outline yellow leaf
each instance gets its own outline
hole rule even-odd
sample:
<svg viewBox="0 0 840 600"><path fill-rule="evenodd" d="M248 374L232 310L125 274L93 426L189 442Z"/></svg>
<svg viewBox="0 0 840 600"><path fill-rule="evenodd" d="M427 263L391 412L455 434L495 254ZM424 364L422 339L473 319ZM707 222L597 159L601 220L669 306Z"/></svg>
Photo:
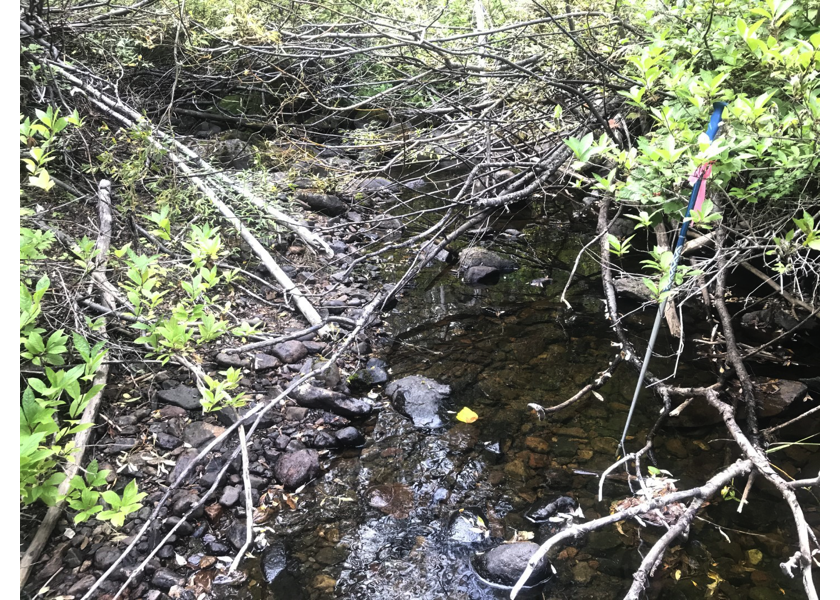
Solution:
<svg viewBox="0 0 840 600"><path fill-rule="evenodd" d="M674 573L674 577L677 581L678 580L681 578L681 570L677 569Z"/></svg>
<svg viewBox="0 0 840 600"><path fill-rule="evenodd" d="M462 422L469 423L473 423L478 419L478 415L468 407L464 407L456 416L456 419Z"/></svg>

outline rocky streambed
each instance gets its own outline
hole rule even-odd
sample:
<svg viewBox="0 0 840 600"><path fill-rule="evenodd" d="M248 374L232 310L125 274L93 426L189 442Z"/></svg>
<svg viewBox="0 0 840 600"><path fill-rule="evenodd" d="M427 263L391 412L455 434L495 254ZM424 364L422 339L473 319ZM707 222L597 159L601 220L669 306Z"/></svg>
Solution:
<svg viewBox="0 0 840 600"><path fill-rule="evenodd" d="M224 475L219 472L238 444L234 437L216 450L161 513L161 519L97 596L109 599L132 568L216 481L216 493L196 509L130 588L130 598L216 598L479 599L503 597L531 550L567 523L609 515L613 503L634 495L625 478L607 479L604 501L598 501L597 475L612 464L637 377L622 365L599 393L543 420L528 405L553 406L574 394L608 365L616 350L603 311L597 263L584 255L566 307L559 298L583 238L566 219L563 227L528 226L512 221L484 236L483 246L461 251L460 264L438 261L421 273L414 286L340 362L297 391L263 419L249 449L255 541L242 566L246 578L230 578L226 568L245 540L245 490L239 457ZM50 586L79 598L136 535L154 505L192 458L238 416L230 409L202 416L198 394L187 376L168 369L153 375L137 371L111 399L128 401L99 437L97 456L119 488L135 477L149 496L120 533L99 522L69 527L36 578L42 582L57 573ZM715 500L685 539L669 552L647 595L652 598L802 598L798 585L784 578L777 564L789 557L793 530L772 492L758 484L741 514L732 498ZM624 522L552 550L530 593L543 598L622 598L644 551L662 534L656 527ZM219 352L205 356L205 370L243 368L242 388L251 402L269 398L329 358L330 344L313 333L253 353ZM735 455L723 427L704 413L685 413L677 426L667 421L654 446L659 468L672 473L678 490L698 485ZM323 293L320 311L352 317L371 296L371 285L399 271L405 257L394 253L355 278L329 281L301 265L289 268L299 282ZM809 390L793 376L781 383L766 373L767 420L811 407ZM790 446L773 455L776 466L791 477L814 477L819 469L818 447ZM640 446L660 407L647 394L631 429L631 446ZM368 230L361 226L329 241L339 260L348 265ZM711 375L683 360L676 374L684 385L706 383ZM626 320L637 340L645 340L652 314L636 312ZM811 525L818 526L818 498L803 501ZM473 423L459 422L454 416L466 406L479 416ZM816 426L805 421L787 433L805 438ZM653 368L669 373L671 361L655 359ZM303 330L303 324L285 321L279 331ZM342 212L346 224L362 220ZM257 314L271 325L265 309Z"/></svg>

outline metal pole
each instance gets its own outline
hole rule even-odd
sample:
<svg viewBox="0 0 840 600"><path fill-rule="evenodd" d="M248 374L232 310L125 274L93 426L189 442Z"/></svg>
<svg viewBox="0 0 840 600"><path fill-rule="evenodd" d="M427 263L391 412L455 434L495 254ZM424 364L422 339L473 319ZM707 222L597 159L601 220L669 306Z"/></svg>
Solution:
<svg viewBox="0 0 840 600"><path fill-rule="evenodd" d="M658 333L667 300L666 298L660 302L654 323L639 377L620 442L622 454L626 455L624 443L640 392ZM691 219L690 211L696 200L703 180L701 175L695 183L689 200L669 271L667 283L661 293L664 294L670 291L676 275L678 265ZM719 125L723 110L727 104L723 102L715 102L712 116L706 133L711 143L717 134Z"/></svg>

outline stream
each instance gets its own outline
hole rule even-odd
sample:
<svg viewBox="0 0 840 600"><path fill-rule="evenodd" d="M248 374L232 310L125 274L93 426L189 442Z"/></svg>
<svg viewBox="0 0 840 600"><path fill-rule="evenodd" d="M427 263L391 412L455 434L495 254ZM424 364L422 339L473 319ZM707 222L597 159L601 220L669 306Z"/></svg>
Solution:
<svg viewBox="0 0 840 600"><path fill-rule="evenodd" d="M616 351L605 314L596 260L585 257L567 296L573 308L566 309L559 298L583 237L570 226L524 228L513 233L496 232L497 250L505 248L521 267L492 287L463 285L452 266L437 262L423 271L385 320L383 331L392 344L381 356L388 363L390 380L417 374L452 387L440 415L445 425L437 429L417 428L387 402L364 424L365 446L328 455L324 475L297 495L295 508L281 511L275 521L258 530L258 542L284 548L289 561L284 576L267 585L257 557L246 563L253 576L246 586L226 597L382 600L395 598L472 600L509 597L509 592L486 585L476 573L472 560L507 539L543 541L563 524L531 522L526 513L563 495L576 499L587 520L609 515L611 503L633 496L625 479L608 479L598 502L598 475L612 463L638 375L623 364L600 391L541 421L528 404L550 407L569 398L607 366ZM799 581L786 579L778 565L795 551L792 521L775 493L758 481L742 514L737 514L739 488L733 498L716 498L693 525L689 537L673 545L647 591L647 598L804 599ZM642 558L663 530L625 521L555 548L549 554L557 573L548 583L521 596L557 599L622 599ZM722 423L678 429L665 423L654 445L658 468L670 473L678 490L699 485L738 455ZM795 477L814 477L819 469L818 446L792 446L771 455L778 468ZM628 450L640 447L660 408L652 394L644 392L629 432ZM705 384L714 376L683 357L675 375L682 385ZM628 316L629 334L641 348L648 335L652 310ZM809 520L818 527L818 498L810 492L799 494ZM652 369L664 375L674 370L672 357L653 361ZM465 406L479 414L475 423L458 422L454 415ZM661 339L657 350L666 355L673 351L670 340ZM802 437L812 432L806 425L787 434ZM375 388L376 401L386 400L381 388ZM395 272L406 257L394 256Z"/></svg>

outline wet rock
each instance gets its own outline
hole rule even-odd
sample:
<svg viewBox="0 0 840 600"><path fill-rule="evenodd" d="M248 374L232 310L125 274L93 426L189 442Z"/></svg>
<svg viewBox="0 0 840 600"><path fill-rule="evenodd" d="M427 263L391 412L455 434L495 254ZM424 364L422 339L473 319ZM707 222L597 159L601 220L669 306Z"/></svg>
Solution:
<svg viewBox="0 0 840 600"><path fill-rule="evenodd" d="M626 297L637 301L644 302L651 300L651 292L643 282L643 278L625 277L616 277L614 283L616 293L620 296Z"/></svg>
<svg viewBox="0 0 840 600"><path fill-rule="evenodd" d="M281 544L276 544L269 547L262 553L261 562L261 568L263 575L268 583L271 583L287 569L288 561L285 547Z"/></svg>
<svg viewBox="0 0 840 600"><path fill-rule="evenodd" d="M250 362L247 357L232 353L221 352L216 355L215 359L217 363L221 367L246 368L250 366Z"/></svg>
<svg viewBox="0 0 840 600"><path fill-rule="evenodd" d="M503 257L496 253L481 247L475 246L462 251L459 256L459 261L461 269L467 269L480 266L494 268L504 273L508 273L517 270L518 266L516 262L510 259Z"/></svg>
<svg viewBox="0 0 840 600"><path fill-rule="evenodd" d="M236 549L240 549L245 544L247 537L247 526L245 522L236 520L231 524L227 531L227 537L230 542Z"/></svg>
<svg viewBox="0 0 840 600"><path fill-rule="evenodd" d="M108 545L99 548L94 555L94 566L100 569L107 569L118 559L121 553L116 547Z"/></svg>
<svg viewBox="0 0 840 600"><path fill-rule="evenodd" d="M239 499L239 494L243 487L238 485L236 486L226 486L223 491L221 496L219 499L219 503L224 506L229 507L236 505Z"/></svg>
<svg viewBox="0 0 840 600"><path fill-rule="evenodd" d="M197 492L190 490L182 490L181 492L176 494L173 500L172 509L172 513L178 516L182 516L191 509L192 505L199 500L199 496ZM203 506L199 505L194 511L203 510Z"/></svg>
<svg viewBox="0 0 840 600"><path fill-rule="evenodd" d="M453 541L466 544L477 544L485 541L490 536L490 532L486 524L486 518L481 515L477 510L465 508L451 515L448 525L448 537Z"/></svg>
<svg viewBox="0 0 840 600"><path fill-rule="evenodd" d="M306 449L290 453L284 454L277 463L274 470L275 476L279 483L283 485L286 490L295 490L303 484L312 479L318 474L320 468L317 451Z"/></svg>
<svg viewBox="0 0 840 600"><path fill-rule="evenodd" d="M478 266L476 267L470 267L463 272L463 282L469 285L479 284L484 285L496 285L500 280L501 271L492 267Z"/></svg>
<svg viewBox="0 0 840 600"><path fill-rule="evenodd" d="M546 454L549 452L550 448L549 444L543 439L538 437L530 436L525 438L525 444L528 449L534 452Z"/></svg>
<svg viewBox="0 0 840 600"><path fill-rule="evenodd" d="M524 516L529 520L536 523L548 521L565 522L571 522L573 517L583 518L583 513L576 500L567 496L559 496L561 497L551 499L538 501L534 505Z"/></svg>
<svg viewBox="0 0 840 600"><path fill-rule="evenodd" d="M290 396L300 405L309 408L316 408L323 409L348 418L361 417L368 415L373 407L364 400L352 398L338 392L316 387L309 384L304 384L290 392Z"/></svg>
<svg viewBox="0 0 840 600"><path fill-rule="evenodd" d="M572 569L572 574L575 581L580 584L587 584L596 573L586 561L578 561Z"/></svg>
<svg viewBox="0 0 840 600"><path fill-rule="evenodd" d="M187 425L184 430L183 437L184 442L189 444L194 448L200 448L207 443L224 432L224 428L212 425L203 421L197 421Z"/></svg>
<svg viewBox="0 0 840 600"><path fill-rule="evenodd" d="M354 427L345 427L335 432L335 438L340 446L358 446L364 444L364 436L359 430Z"/></svg>
<svg viewBox="0 0 840 600"><path fill-rule="evenodd" d="M172 586L185 584L185 580L172 571L162 568L156 569L151 582L155 587L168 591Z"/></svg>
<svg viewBox="0 0 840 600"><path fill-rule="evenodd" d="M759 407L758 414L760 418L774 416L780 413L793 403L803 399L807 393L808 389L806 385L798 381L768 378L759 376L755 378L755 394L757 403ZM683 427L699 427L719 423L723 420L719 412L706 402L695 400L684 409L676 419L671 419L673 424ZM738 418L745 418L744 402L739 402ZM736 383L731 391L735 394L742 395L740 388Z"/></svg>
<svg viewBox="0 0 840 600"><path fill-rule="evenodd" d="M209 534L203 536L202 540L204 543L208 553L213 556L222 556L228 554L230 550L229 546L223 542L218 540L215 535Z"/></svg>
<svg viewBox="0 0 840 600"><path fill-rule="evenodd" d="M176 387L168 390L162 390L158 391L156 396L159 401L176 405L186 410L196 410L201 408L201 395L197 389L180 384Z"/></svg>
<svg viewBox="0 0 840 600"><path fill-rule="evenodd" d="M312 447L321 449L328 448L334 448L338 446L338 442L336 437L328 432L324 431L318 431L310 444Z"/></svg>
<svg viewBox="0 0 840 600"><path fill-rule="evenodd" d="M269 352L287 364L297 363L302 360L307 356L308 352L305 346L300 341L292 340L291 341L283 342L272 347Z"/></svg>
<svg viewBox="0 0 840 600"><path fill-rule="evenodd" d="M280 361L274 356L262 353L256 353L254 360L253 367L255 371L261 371L276 368L280 365Z"/></svg>
<svg viewBox="0 0 840 600"><path fill-rule="evenodd" d="M450 450L456 453L464 453L469 451L475 446L478 441L478 432L475 426L464 423L457 423L442 436L442 440L446 443Z"/></svg>
<svg viewBox="0 0 840 600"><path fill-rule="evenodd" d="M618 447L618 440L608 437L599 437L591 440L591 447L597 452L613 455Z"/></svg>
<svg viewBox="0 0 840 600"><path fill-rule="evenodd" d="M165 450L172 450L176 448L182 444L182 442L178 437L164 433L158 433L155 437L155 444L159 447Z"/></svg>
<svg viewBox="0 0 840 600"><path fill-rule="evenodd" d="M442 401L449 396L451 389L448 385L440 384L433 380L419 376L408 376L392 382L386 387L385 392L392 400L396 409L411 418L415 427L441 428L444 424L439 415Z"/></svg>
<svg viewBox="0 0 840 600"><path fill-rule="evenodd" d="M597 555L604 553L608 553L623 543L619 534L615 527L608 527L603 529L597 530L590 533L587 539L587 549Z"/></svg>
<svg viewBox="0 0 840 600"><path fill-rule="evenodd" d="M671 438L666 441L665 446L668 451L674 456L680 459L688 457L688 452L682 442L679 438Z"/></svg>
<svg viewBox="0 0 840 600"><path fill-rule="evenodd" d="M297 200L305 204L310 210L334 217L344 214L348 209L345 203L340 200L337 196L305 191L298 191L295 196Z"/></svg>
<svg viewBox="0 0 840 600"><path fill-rule="evenodd" d="M492 580L505 585L514 585L526 567L530 558L539 548L537 544L530 542L518 542L511 544L504 544L489 551L484 558L484 567ZM551 574L551 568L548 558L544 556L539 562L533 573L525 584L532 585L543 580Z"/></svg>
<svg viewBox="0 0 840 600"><path fill-rule="evenodd" d="M242 415L234 407L227 406L215 413L220 423L225 427L230 427L240 419ZM253 415L242 423L247 431L256 419L256 415ZM270 426L266 415L260 422L257 429L263 429Z"/></svg>

